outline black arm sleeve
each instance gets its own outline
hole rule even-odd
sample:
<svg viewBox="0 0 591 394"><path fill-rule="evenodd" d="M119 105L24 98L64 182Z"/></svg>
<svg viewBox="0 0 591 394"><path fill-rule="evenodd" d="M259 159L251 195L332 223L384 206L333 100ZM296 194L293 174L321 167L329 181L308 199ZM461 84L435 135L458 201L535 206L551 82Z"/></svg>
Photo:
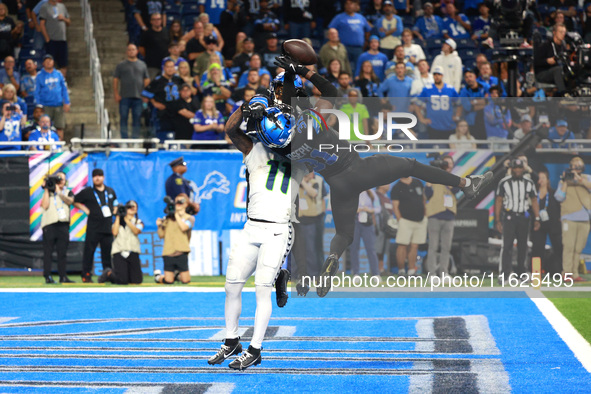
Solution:
<svg viewBox="0 0 591 394"><path fill-rule="evenodd" d="M337 91L336 87L325 78L318 73L314 73L310 79L313 84L321 93L322 97L327 98L333 98L337 96Z"/></svg>

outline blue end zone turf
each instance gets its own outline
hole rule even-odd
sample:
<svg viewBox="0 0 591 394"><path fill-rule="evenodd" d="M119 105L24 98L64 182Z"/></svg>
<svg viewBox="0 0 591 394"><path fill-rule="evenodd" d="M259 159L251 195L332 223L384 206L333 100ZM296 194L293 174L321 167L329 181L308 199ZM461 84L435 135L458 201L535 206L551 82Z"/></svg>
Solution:
<svg viewBox="0 0 591 394"><path fill-rule="evenodd" d="M389 392L591 392L591 377L529 298L291 298L284 309L274 308L264 347L262 364L242 372L231 371L227 366L209 366L206 361L219 347L224 336L224 293L207 293L178 292L174 293L0 293L3 310L0 314L0 393L125 393L254 392L284 390L291 392L354 392L385 389ZM242 343L246 347L251 334L255 311L254 292L245 292L243 296Z"/></svg>

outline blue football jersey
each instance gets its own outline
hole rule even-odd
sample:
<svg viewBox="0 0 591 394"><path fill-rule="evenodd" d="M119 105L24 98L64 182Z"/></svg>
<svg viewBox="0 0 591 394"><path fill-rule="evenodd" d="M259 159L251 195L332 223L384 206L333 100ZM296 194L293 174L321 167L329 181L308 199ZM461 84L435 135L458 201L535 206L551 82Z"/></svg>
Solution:
<svg viewBox="0 0 591 394"><path fill-rule="evenodd" d="M455 122L453 121L454 107L459 96L454 88L446 84L439 90L433 83L431 85L424 88L419 97L424 98L423 100L426 104L426 117L431 120L431 128L444 131L454 130L456 126Z"/></svg>

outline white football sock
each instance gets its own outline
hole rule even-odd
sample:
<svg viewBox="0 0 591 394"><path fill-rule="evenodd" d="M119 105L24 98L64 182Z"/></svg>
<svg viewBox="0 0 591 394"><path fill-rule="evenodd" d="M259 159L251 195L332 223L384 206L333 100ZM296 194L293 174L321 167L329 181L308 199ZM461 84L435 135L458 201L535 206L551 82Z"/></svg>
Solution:
<svg viewBox="0 0 591 394"><path fill-rule="evenodd" d="M230 283L226 282L225 287L226 294L225 305L226 336L226 338L238 338L239 319L241 312L242 299L241 294L245 283Z"/></svg>
<svg viewBox="0 0 591 394"><path fill-rule="evenodd" d="M272 287L268 286L256 286L256 309L254 327L252 339L250 345L257 349L261 349L262 344L272 312L272 303L271 299L272 291Z"/></svg>

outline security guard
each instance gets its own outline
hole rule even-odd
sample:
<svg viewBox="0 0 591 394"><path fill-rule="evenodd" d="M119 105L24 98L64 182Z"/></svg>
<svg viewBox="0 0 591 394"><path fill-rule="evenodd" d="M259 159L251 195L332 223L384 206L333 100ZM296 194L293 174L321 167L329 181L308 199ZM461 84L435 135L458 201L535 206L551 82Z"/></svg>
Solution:
<svg viewBox="0 0 591 394"><path fill-rule="evenodd" d="M170 167L172 168L173 174L168 177L165 184L166 195L174 200L179 193L184 193L188 196L194 194L190 185L190 181L183 177L187 170L186 162L182 156L174 160L169 163Z"/></svg>

